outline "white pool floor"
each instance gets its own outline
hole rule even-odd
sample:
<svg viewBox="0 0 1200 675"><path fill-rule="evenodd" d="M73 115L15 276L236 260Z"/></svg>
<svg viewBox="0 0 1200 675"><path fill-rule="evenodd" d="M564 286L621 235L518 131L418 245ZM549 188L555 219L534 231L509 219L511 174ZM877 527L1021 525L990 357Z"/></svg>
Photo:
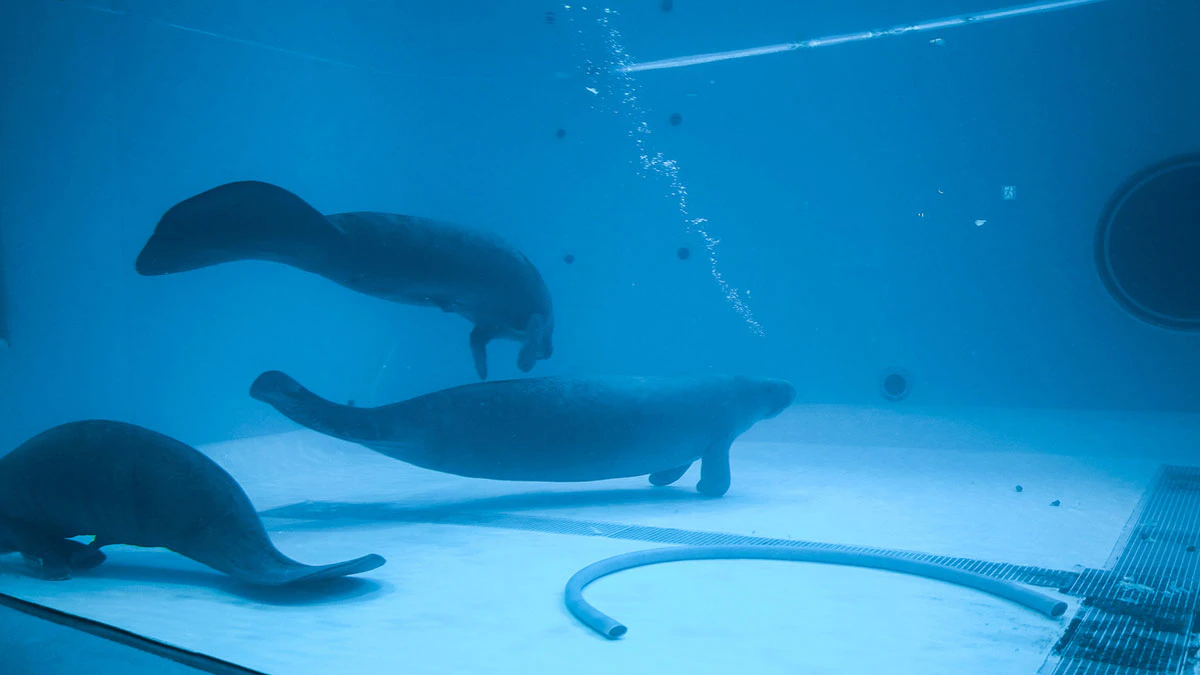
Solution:
<svg viewBox="0 0 1200 675"><path fill-rule="evenodd" d="M887 572L770 561L675 562L621 573L589 586L587 599L630 627L623 640L605 640L578 623L563 607L562 586L577 569L610 555L659 546L641 541L438 523L444 513L504 514L742 534L908 550L1073 571L1105 566L1135 506L1161 464L1199 465L1200 415L1008 410L924 410L797 405L778 419L761 424L733 445L733 486L721 500L702 499L694 492L698 466L671 488L651 488L644 477L573 485L489 482L432 473L305 430L200 447L242 482L280 549L302 562L323 563L375 552L388 558L385 567L318 591L249 590L196 563L166 551L110 546L108 563L63 583L26 578L19 557L0 557L0 592L272 674L381 673L691 673L1037 673L1078 605L1073 597L1066 617L1051 619L977 591Z"/></svg>

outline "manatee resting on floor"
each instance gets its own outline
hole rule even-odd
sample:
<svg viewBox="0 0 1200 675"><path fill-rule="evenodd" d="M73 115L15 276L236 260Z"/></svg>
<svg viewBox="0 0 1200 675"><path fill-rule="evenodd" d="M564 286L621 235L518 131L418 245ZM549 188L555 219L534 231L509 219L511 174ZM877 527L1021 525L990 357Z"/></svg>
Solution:
<svg viewBox="0 0 1200 675"><path fill-rule="evenodd" d="M316 581L369 571L384 564L384 557L372 554L344 562L315 566L294 561L276 549L245 492L227 472L201 452L171 437L128 423L90 419L66 424L42 432L0 459L0 553L16 551L41 562L43 575L50 579L68 579L71 569L88 569L104 562L103 545L122 544L146 547L164 547L245 582L271 586ZM86 545L68 538L94 534L94 542Z"/></svg>
<svg viewBox="0 0 1200 675"><path fill-rule="evenodd" d="M241 181L218 186L176 204L164 214L136 260L136 271L145 276L172 274L233 261L258 260L282 263L323 277L355 291L394 302L434 307L463 316L474 325L468 341L479 379L487 379L486 345L495 338L511 339L521 343L517 364L520 371L529 372L538 361L552 357L554 320L550 294L538 270L522 253L494 234L441 221L392 213L354 212L325 215L285 188L258 181Z"/></svg>
<svg viewBox="0 0 1200 675"><path fill-rule="evenodd" d="M272 371L261 374L251 386L251 396L268 403L298 424L331 436L358 443L383 454L420 467L461 476L501 480L571 482L649 475L651 484L666 485L678 480L697 459L703 461L697 490L708 496L722 496L730 486L729 448L733 441L759 421L776 416L794 402L795 388L785 381L741 376L535 378L479 383L456 387L375 408L348 407L322 399L282 372Z"/></svg>

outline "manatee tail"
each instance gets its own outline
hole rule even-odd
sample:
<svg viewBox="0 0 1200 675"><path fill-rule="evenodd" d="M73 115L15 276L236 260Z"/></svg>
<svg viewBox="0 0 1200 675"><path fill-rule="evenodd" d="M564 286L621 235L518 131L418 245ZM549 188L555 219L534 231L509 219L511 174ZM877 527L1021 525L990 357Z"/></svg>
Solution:
<svg viewBox="0 0 1200 675"><path fill-rule="evenodd" d="M318 566L305 565L297 563L298 568L292 568L285 583L290 584L298 584L316 582L339 577L363 573L381 567L386 561L383 556L376 554L368 554L355 559L342 562Z"/></svg>
<svg viewBox="0 0 1200 675"><path fill-rule="evenodd" d="M309 565L293 560L278 550L270 539L257 515L252 513L251 517L228 515L229 522L212 522L204 531L187 533L167 548L244 582L267 586L310 583L369 571L385 565L386 559L377 554L369 554L350 560L323 565Z"/></svg>
<svg viewBox="0 0 1200 675"><path fill-rule="evenodd" d="M293 378L279 371L267 371L256 378L250 389L250 397L267 403L296 423L320 433L344 440L366 444L383 440L378 415L376 409L355 407L334 403L318 396L305 388Z"/></svg>
<svg viewBox="0 0 1200 675"><path fill-rule="evenodd" d="M324 258L339 242L341 232L319 212L296 195L280 187L257 181L240 181L219 186L178 203L164 214L136 260L136 272L145 276L171 274L237 260L265 260L289 264L311 271L314 263Z"/></svg>
<svg viewBox="0 0 1200 675"><path fill-rule="evenodd" d="M270 561L247 568L225 564L223 569L207 562L210 566L220 570L241 581L258 585L269 586L297 585L318 582L330 579L363 573L379 568L386 563L386 558L377 554L368 554L351 560L323 565L307 565L291 559L276 550Z"/></svg>

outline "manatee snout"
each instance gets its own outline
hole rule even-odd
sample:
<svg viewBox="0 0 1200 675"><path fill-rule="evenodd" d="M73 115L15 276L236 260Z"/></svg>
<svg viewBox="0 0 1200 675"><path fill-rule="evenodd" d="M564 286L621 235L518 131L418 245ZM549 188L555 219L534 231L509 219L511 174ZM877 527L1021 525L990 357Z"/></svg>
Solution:
<svg viewBox="0 0 1200 675"><path fill-rule="evenodd" d="M770 419L777 416L793 404L796 398L797 392L794 386L787 381L779 380L768 380L765 384L764 396L766 403L766 411L763 419Z"/></svg>
<svg viewBox="0 0 1200 675"><path fill-rule="evenodd" d="M553 320L546 315L535 314L529 321L524 331L524 339L518 357L517 363L519 370L526 373L532 370L538 360L548 360L553 354L553 343L552 339L553 327Z"/></svg>

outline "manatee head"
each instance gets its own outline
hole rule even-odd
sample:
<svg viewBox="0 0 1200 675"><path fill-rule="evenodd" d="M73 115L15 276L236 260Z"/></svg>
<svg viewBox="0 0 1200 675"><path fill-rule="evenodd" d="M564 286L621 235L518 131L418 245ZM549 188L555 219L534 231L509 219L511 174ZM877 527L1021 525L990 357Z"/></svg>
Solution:
<svg viewBox="0 0 1200 675"><path fill-rule="evenodd" d="M795 401L797 394L795 387L785 380L769 378L752 378L753 399L760 405L759 409L762 419L770 419L779 415Z"/></svg>

